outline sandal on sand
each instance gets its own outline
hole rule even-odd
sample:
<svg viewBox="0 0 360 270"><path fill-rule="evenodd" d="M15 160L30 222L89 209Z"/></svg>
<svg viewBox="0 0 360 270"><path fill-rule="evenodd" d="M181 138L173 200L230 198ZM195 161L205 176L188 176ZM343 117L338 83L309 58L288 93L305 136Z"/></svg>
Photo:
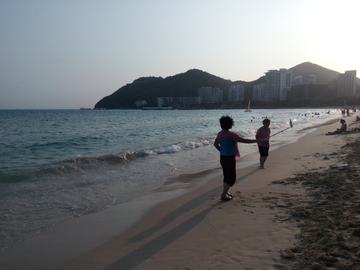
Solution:
<svg viewBox="0 0 360 270"><path fill-rule="evenodd" d="M227 193L227 196L232 197L236 196L235 195L230 193Z"/></svg>
<svg viewBox="0 0 360 270"><path fill-rule="evenodd" d="M221 200L224 201L232 200L234 198L230 197L226 196L227 197L221 197Z"/></svg>

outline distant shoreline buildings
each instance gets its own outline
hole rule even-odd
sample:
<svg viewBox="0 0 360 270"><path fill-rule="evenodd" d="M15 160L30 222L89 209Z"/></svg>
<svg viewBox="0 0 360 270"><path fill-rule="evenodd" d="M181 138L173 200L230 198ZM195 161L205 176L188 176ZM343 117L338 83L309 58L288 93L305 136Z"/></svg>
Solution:
<svg viewBox="0 0 360 270"><path fill-rule="evenodd" d="M277 70L270 70L265 73L265 83L254 85L252 91L252 99L256 101L262 101L269 102L278 100L282 101L287 100L296 100L318 98L327 97L325 98L355 96L356 92L356 70L347 71L343 74L339 74L337 89L333 89L326 83L318 83L315 74L310 74L305 80L302 75L293 77L293 71L286 69L281 69ZM245 89L243 84L237 84L229 87L226 92L219 88L206 86L198 88L196 97L157 97L157 103L158 107L178 107L186 108L195 105L210 103L218 103L224 101L224 93L227 93L227 102L243 102ZM147 104L145 100L136 101L136 106L140 107Z"/></svg>
<svg viewBox="0 0 360 270"><path fill-rule="evenodd" d="M253 100L267 101L278 100L296 100L318 98L326 97L328 98L348 96L356 96L356 70L347 71L343 74L339 74L338 81L338 87L337 91L333 89L326 83L317 83L317 79L315 74L310 74L305 82L302 75L293 77L292 71L285 69L278 70L269 70L265 76L265 84L253 85Z"/></svg>

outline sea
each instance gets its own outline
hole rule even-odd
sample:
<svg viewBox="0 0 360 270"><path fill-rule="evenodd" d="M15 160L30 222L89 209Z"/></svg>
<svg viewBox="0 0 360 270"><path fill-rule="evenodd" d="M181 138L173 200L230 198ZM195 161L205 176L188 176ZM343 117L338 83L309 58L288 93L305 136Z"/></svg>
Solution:
<svg viewBox="0 0 360 270"><path fill-rule="evenodd" d="M243 138L254 139L257 129L261 127L264 118L269 118L271 122L270 128L273 136L270 140L271 150L284 144L293 142L327 121L339 119L342 115L339 110L324 108L320 109L254 109L250 112L246 112L242 109L234 110L38 110L0 110L0 252L64 221L104 210L115 205L130 202L161 188L171 181L171 188L186 192L205 183L205 177L197 177L217 170L220 171L219 153L213 146L214 139L220 130L219 119L223 114L233 117L235 124L232 130L236 132ZM240 163L258 151L256 144L241 144L239 148L241 153Z"/></svg>

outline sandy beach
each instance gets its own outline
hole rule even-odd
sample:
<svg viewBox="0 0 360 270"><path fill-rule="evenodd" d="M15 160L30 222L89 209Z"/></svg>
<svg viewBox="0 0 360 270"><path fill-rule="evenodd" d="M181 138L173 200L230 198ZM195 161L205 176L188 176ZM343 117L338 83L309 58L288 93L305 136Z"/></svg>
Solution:
<svg viewBox="0 0 360 270"><path fill-rule="evenodd" d="M302 137L295 143L284 145L270 152L265 169L260 169L257 163L244 168L240 165L259 159L257 155L248 157L238 162L237 182L230 190L236 195L233 200L226 202L221 201L222 177L220 171L214 172L214 177L204 185L184 195L161 202L155 207L147 209L143 207L144 217L136 222L131 217L131 209L121 212L117 207L96 214L78 218L68 226L66 222L32 238L31 243L25 242L2 253L0 257L0 269L165 269L345 269L360 269L360 248L359 244L360 230L360 189L359 178L360 132L330 136L325 136L326 132L334 130L340 126L338 122L325 124L309 134ZM128 219L129 223L123 228L116 228L116 219ZM354 116L346 118L350 128L357 127ZM70 242L81 233L87 241ZM72 243L70 248L60 248L66 243ZM104 236L104 231L111 231L110 236Z"/></svg>

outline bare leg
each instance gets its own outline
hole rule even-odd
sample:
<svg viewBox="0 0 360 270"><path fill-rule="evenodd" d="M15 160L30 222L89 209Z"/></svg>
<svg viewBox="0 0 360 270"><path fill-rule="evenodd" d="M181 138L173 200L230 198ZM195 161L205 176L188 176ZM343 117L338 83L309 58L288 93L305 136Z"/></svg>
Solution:
<svg viewBox="0 0 360 270"><path fill-rule="evenodd" d="M226 199L230 199L232 198L227 195L227 194L231 186L228 184L224 182L223 185L223 192L221 196L221 198L225 199L228 198Z"/></svg>
<svg viewBox="0 0 360 270"><path fill-rule="evenodd" d="M260 166L261 168L265 168L265 166L264 165L267 158L267 156L262 156L264 157L260 157Z"/></svg>

